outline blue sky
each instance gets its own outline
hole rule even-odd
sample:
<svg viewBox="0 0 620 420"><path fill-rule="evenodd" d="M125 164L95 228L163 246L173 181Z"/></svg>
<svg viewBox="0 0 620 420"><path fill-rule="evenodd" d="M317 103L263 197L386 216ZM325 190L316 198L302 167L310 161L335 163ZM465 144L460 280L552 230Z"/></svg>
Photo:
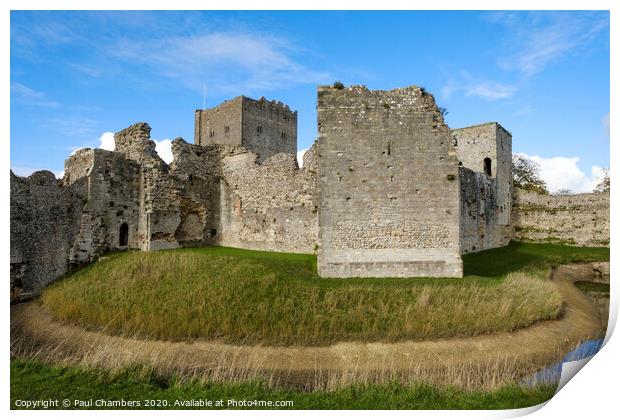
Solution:
<svg viewBox="0 0 620 420"><path fill-rule="evenodd" d="M566 188L585 192L595 183L601 167L609 167L609 12L18 12L11 12L11 167L22 176L41 168L61 173L65 157L78 147L110 146L110 134L138 121L147 121L163 155L169 139L181 137L193 143L193 110L203 106L203 81L207 89L207 108L240 94L281 100L298 111L298 149L306 149L316 137L316 86L340 80L346 84L364 84L373 90L415 85L424 86L448 112L447 123L454 128L496 120L513 133L513 151L526 154L538 162L551 189Z"/></svg>

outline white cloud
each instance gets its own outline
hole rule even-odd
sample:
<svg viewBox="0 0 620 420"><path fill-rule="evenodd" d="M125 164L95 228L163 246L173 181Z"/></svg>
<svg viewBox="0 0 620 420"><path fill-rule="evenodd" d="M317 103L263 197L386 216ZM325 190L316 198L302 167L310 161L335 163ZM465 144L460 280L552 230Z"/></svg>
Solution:
<svg viewBox="0 0 620 420"><path fill-rule="evenodd" d="M308 148L300 150L297 153L297 157L298 165L300 168L303 167L303 159L304 155L308 149Z"/></svg>
<svg viewBox="0 0 620 420"><path fill-rule="evenodd" d="M590 175L586 175L578 166L580 159L579 157L556 157L546 158L534 155L528 155L524 153L515 153L518 155L531 160L540 165L540 176L547 185L550 192L556 192L562 189L567 189L576 193L591 192L601 180L604 172L602 167L595 165L591 167Z"/></svg>
<svg viewBox="0 0 620 420"><path fill-rule="evenodd" d="M168 139L165 139L160 141L156 140L152 140L156 143L156 151L163 161L169 164L173 161L172 147L172 141Z"/></svg>
<svg viewBox="0 0 620 420"><path fill-rule="evenodd" d="M11 89L11 93L18 101L27 105L51 108L57 108L61 106L60 103L49 99L45 93L33 89L27 86L17 82L12 82L10 87Z"/></svg>
<svg viewBox="0 0 620 420"><path fill-rule="evenodd" d="M114 132L104 132L100 137L99 141L100 141L98 148L111 151L115 150Z"/></svg>
<svg viewBox="0 0 620 420"><path fill-rule="evenodd" d="M313 70L297 62L294 55L304 52L284 39L259 33L215 32L201 35L166 37L147 41L125 40L115 45L111 52L114 56L128 61L142 63L161 75L180 81L190 88L202 91L203 82L207 83L207 94L215 90L222 93L257 92L298 84L326 82L330 76L325 72Z"/></svg>

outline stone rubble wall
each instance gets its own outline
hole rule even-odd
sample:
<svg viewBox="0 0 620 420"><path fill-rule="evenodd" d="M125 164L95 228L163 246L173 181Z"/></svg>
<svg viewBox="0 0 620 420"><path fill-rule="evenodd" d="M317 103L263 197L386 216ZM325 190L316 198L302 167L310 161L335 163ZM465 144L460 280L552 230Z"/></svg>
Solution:
<svg viewBox="0 0 620 420"><path fill-rule="evenodd" d="M69 258L73 242L79 231L81 215L87 198L88 185L85 178L77 180L67 187L62 187L60 182L50 171L38 171L27 177L18 177L11 172L10 177L11 198L10 203L10 279L11 301L25 299L38 294L45 285L67 273L69 269Z"/></svg>
<svg viewBox="0 0 620 420"><path fill-rule="evenodd" d="M582 246L609 246L610 234L610 212L609 193L590 193L571 195L547 195L516 189L513 198L512 222L513 226L513 239L523 241L559 243Z"/></svg>
<svg viewBox="0 0 620 420"><path fill-rule="evenodd" d="M316 186L316 168L311 157L315 150L315 145L306 154L309 158L307 163L302 169L298 168L295 154L278 153L260 165L255 162L254 155L249 153L229 157L222 159L221 201L220 206L221 220L219 243L226 246L285 252L295 252L314 253L318 244L318 198Z"/></svg>
<svg viewBox="0 0 620 420"><path fill-rule="evenodd" d="M81 179L86 179L88 190L87 201L82 211L79 232L73 244L70 259L70 264L77 265L91 262L107 251L128 248L138 248L143 240L139 233L141 166L134 161L127 159L120 153L99 149L81 149L66 160L63 184L68 186ZM126 224L128 229L128 244L122 247L120 243L121 224Z"/></svg>

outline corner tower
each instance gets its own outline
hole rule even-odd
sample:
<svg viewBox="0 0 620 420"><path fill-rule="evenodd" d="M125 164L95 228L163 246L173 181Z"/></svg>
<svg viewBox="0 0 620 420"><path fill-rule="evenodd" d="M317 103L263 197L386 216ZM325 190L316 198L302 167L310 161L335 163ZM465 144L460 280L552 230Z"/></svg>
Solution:
<svg viewBox="0 0 620 420"><path fill-rule="evenodd" d="M239 96L210 109L196 110L195 115L194 143L199 145L218 144L241 145L258 154L258 161L263 162L278 153L297 154L297 112L292 110L286 105L278 101L269 101L264 98L256 100L243 96Z"/></svg>
<svg viewBox="0 0 620 420"><path fill-rule="evenodd" d="M457 143L456 147L459 164L476 172L482 173L495 180L495 221L496 225L509 227L511 218L512 188L512 176L511 172L512 160L512 134L496 122L483 124L452 130L453 135Z"/></svg>

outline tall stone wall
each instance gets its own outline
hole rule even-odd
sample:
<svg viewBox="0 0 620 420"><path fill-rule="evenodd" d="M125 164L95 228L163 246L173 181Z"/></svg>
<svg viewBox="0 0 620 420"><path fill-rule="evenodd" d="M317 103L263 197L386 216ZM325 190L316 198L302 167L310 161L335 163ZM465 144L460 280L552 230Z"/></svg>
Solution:
<svg viewBox="0 0 620 420"><path fill-rule="evenodd" d="M431 95L416 87L384 91L370 91L364 87L355 86L345 89L320 87L318 92L319 154L318 166L320 203L318 269L322 277L412 277L417 276L462 277L459 239L459 186L457 160L452 145L452 136Z"/></svg>
<svg viewBox="0 0 620 420"><path fill-rule="evenodd" d="M75 181L70 187L63 187L50 171L38 171L27 177L17 177L11 171L10 178L11 195L10 204L10 278L11 300L24 299L38 294L44 286L67 272L69 268L69 258L72 245L79 231L82 211L87 198L88 185L85 178Z"/></svg>
<svg viewBox="0 0 620 420"><path fill-rule="evenodd" d="M512 175L511 171L512 153L512 135L496 122L491 123L483 124L452 130L453 135L457 141L457 156L461 165L476 172L485 173L485 159L490 159L490 177L496 180L495 215L495 224L510 226L510 220L512 197Z"/></svg>
<svg viewBox="0 0 620 420"><path fill-rule="evenodd" d="M513 239L524 241L562 243L583 246L609 246L610 236L610 198L609 193L593 193L570 195L545 195L517 189L514 194L512 223L513 227Z"/></svg>
<svg viewBox="0 0 620 420"><path fill-rule="evenodd" d="M510 242L511 236L510 226L496 224L496 201L497 181L491 177L464 167L459 167L459 177L461 189L461 196L460 200L461 208L460 213L461 217L460 228L460 248L462 254L504 246Z"/></svg>

